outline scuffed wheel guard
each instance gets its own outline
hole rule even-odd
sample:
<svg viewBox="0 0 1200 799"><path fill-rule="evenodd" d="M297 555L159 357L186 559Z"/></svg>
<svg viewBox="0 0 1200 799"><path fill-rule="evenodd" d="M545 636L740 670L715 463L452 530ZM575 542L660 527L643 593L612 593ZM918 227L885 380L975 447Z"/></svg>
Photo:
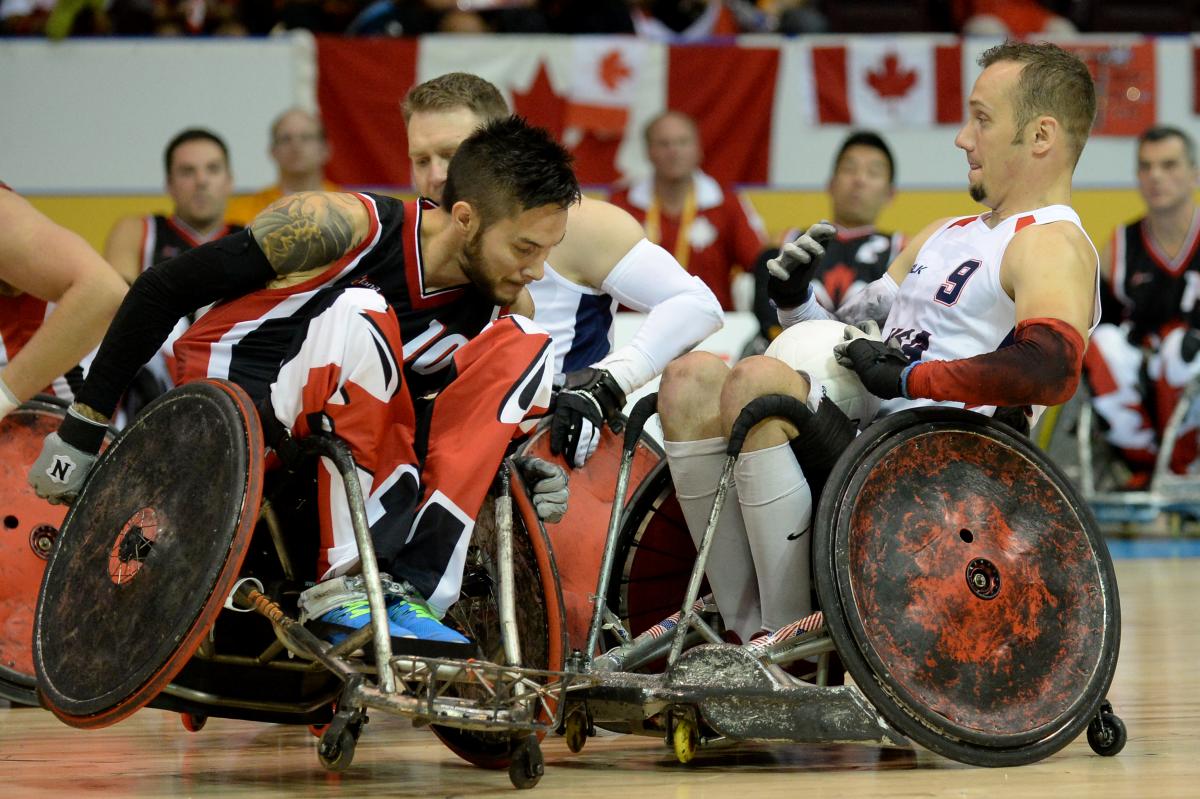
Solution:
<svg viewBox="0 0 1200 799"><path fill-rule="evenodd" d="M819 597L838 651L854 679L889 722L927 748L961 762L990 766L1023 764L1044 758L1072 741L1092 720L1111 682L1119 646L1119 602L1111 561L1089 510L1057 467L1010 428L980 415L955 409L923 408L899 413L871 425L839 459L818 506L813 555Z"/></svg>
<svg viewBox="0 0 1200 799"><path fill-rule="evenodd" d="M226 381L202 380L176 389L153 401L103 454L64 521L58 544L46 567L35 614L34 661L42 702L69 725L87 728L115 723L151 701L186 664L211 626L237 578L257 516L262 490L263 444L257 411L243 390Z"/></svg>

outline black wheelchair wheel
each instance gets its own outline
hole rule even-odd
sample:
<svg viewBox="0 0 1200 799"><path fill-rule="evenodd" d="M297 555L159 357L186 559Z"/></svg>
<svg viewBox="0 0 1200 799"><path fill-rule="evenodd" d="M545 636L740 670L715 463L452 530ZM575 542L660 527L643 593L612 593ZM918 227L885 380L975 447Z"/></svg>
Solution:
<svg viewBox="0 0 1200 799"><path fill-rule="evenodd" d="M262 489L263 444L257 411L243 390L226 381L204 380L175 389L148 406L104 452L67 515L42 580L35 617L34 662L42 702L69 725L88 728L108 725L127 717L155 697L185 665L205 637L236 580L258 512Z"/></svg>
<svg viewBox="0 0 1200 799"><path fill-rule="evenodd" d="M1119 601L1111 560L1088 507L1053 463L1012 429L975 413L953 409L925 408L901 412L871 425L840 457L820 501L815 524L814 563L819 597L840 656L862 691L898 730L931 750L961 762L987 766L1018 765L1044 758L1072 741L1094 718L1111 682L1120 642Z"/></svg>

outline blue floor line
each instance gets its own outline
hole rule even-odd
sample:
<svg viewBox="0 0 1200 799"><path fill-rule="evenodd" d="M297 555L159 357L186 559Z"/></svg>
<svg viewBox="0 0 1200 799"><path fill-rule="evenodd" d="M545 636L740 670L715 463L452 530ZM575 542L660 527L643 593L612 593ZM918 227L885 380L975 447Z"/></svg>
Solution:
<svg viewBox="0 0 1200 799"><path fill-rule="evenodd" d="M1107 538L1106 540L1111 556L1116 559L1181 558L1200 558L1200 538L1167 538L1137 539Z"/></svg>

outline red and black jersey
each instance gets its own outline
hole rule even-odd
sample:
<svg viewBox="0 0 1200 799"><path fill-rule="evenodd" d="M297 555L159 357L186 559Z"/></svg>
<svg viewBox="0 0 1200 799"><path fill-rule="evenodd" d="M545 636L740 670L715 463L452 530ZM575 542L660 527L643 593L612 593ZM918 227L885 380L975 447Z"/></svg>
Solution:
<svg viewBox="0 0 1200 799"><path fill-rule="evenodd" d="M882 276L903 247L904 242L901 234L880 232L871 225L857 228L840 228L835 238L825 245L825 253L815 273L814 288L818 301L829 310L834 311L850 296Z"/></svg>
<svg viewBox="0 0 1200 799"><path fill-rule="evenodd" d="M1112 261L1102 266L1106 273L1103 321L1118 324L1127 321L1131 322L1130 341L1140 344L1149 337L1160 335L1184 322L1186 312L1192 311L1198 284L1189 291L1189 285L1200 279L1200 209L1197 209L1182 247L1174 258L1169 257L1154 241L1146 217L1116 229L1111 245Z"/></svg>
<svg viewBox="0 0 1200 799"><path fill-rule="evenodd" d="M154 265L170 259L194 247L240 231L244 229L242 225L226 225L207 235L202 235L177 218L160 215L153 215L142 218L143 228L141 245L139 251L142 273Z"/></svg>
<svg viewBox="0 0 1200 799"><path fill-rule="evenodd" d="M815 272L812 286L815 297L822 306L832 313L852 295L883 275L891 263L904 247L905 242L903 234L880 232L871 225L854 228L839 228L836 237L825 245L825 252ZM778 256L780 248L768 248L761 253L755 267L756 288L753 309L759 320L762 334L770 339L780 330L775 310L767 295L768 272L766 268L767 261ZM784 240L790 242L806 231L799 229L791 229L785 233Z"/></svg>
<svg viewBox="0 0 1200 799"><path fill-rule="evenodd" d="M380 292L396 314L401 326L405 379L412 397L436 393L454 377L453 354L499 314L500 308L469 285L439 290L426 290L419 234L422 214L434 206L425 202L407 202L372 194L356 194L370 213L370 228L363 242L319 275L294 286L265 289L216 305L198 318L186 334L175 343L177 384L207 376L229 379L244 387L256 400L264 398L281 365L298 350L306 335L308 324L346 288L360 286Z"/></svg>

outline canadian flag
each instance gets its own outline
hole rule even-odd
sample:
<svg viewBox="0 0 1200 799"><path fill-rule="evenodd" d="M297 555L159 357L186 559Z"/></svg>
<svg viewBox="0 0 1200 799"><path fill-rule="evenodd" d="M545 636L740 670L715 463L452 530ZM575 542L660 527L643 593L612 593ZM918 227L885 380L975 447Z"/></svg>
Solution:
<svg viewBox="0 0 1200 799"><path fill-rule="evenodd" d="M554 133L572 151L580 181L590 186L648 174L642 130L653 117L669 107L696 118L705 152L704 170L722 181L761 183L768 179L768 147L730 147L732 141L766 142L770 139L778 57L778 49L717 45L674 46L627 36L521 37L460 37L432 36L414 40L371 40L318 37L318 95L333 153L328 172L331 180L348 185L409 186L408 147L399 105L410 86L452 71L467 71L491 81L504 94L512 110ZM722 73L721 80L713 80L714 69Z"/></svg>
<svg viewBox="0 0 1200 799"><path fill-rule="evenodd" d="M811 53L816 123L861 125L879 129L899 127L927 127L934 124L959 124L963 116L962 71L961 45L956 41L943 44L928 37L914 38L881 37L853 39L846 46L814 46Z"/></svg>

